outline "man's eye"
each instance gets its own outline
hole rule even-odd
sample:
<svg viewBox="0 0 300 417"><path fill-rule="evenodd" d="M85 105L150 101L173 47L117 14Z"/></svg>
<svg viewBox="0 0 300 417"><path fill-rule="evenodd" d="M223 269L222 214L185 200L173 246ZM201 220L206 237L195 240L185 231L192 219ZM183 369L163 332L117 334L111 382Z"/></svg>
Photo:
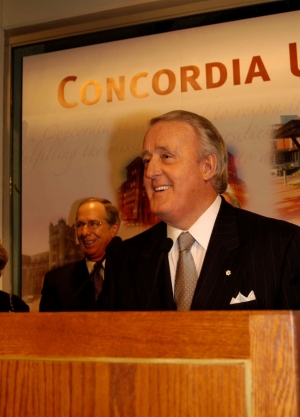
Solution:
<svg viewBox="0 0 300 417"><path fill-rule="evenodd" d="M91 221L90 224L90 226L93 226L91 227L95 226L99 226L99 222L95 221Z"/></svg>
<svg viewBox="0 0 300 417"><path fill-rule="evenodd" d="M143 162L144 166L145 166L149 163L150 159L144 159Z"/></svg>

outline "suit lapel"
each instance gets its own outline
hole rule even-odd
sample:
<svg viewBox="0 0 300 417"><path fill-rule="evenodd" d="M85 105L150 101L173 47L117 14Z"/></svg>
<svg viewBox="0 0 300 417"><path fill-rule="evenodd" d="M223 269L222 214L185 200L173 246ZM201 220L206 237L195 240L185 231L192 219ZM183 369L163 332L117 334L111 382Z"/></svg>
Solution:
<svg viewBox="0 0 300 417"><path fill-rule="evenodd" d="M195 310L212 309L221 309L225 308L230 304L239 274L239 267L245 254L245 248L241 245L237 215L237 210L222 200L219 212L214 226L209 244L195 292L192 304L191 309Z"/></svg>

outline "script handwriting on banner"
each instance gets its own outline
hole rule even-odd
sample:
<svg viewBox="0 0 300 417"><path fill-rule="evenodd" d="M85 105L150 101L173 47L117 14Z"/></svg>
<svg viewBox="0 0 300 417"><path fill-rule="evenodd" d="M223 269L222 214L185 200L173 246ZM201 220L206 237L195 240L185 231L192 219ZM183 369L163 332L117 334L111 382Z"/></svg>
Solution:
<svg viewBox="0 0 300 417"><path fill-rule="evenodd" d="M77 147L69 146L66 139L55 139L50 141L40 140L41 139L33 140L27 140L23 147L22 156L22 162L24 170L28 173L30 173L38 167L44 166L48 163L53 164L53 175L58 176L66 174L75 159L78 152Z"/></svg>

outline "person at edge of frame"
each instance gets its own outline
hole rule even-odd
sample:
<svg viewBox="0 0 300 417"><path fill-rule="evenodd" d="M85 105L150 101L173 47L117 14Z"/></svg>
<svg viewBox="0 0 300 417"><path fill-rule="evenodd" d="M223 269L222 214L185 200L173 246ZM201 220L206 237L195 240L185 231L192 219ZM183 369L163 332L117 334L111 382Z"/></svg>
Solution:
<svg viewBox="0 0 300 417"><path fill-rule="evenodd" d="M0 291L0 312L29 312L29 306L18 296L14 294L8 293L4 291ZM8 261L9 257L8 258L8 253L2 244L0 242L0 271L2 271L5 267Z"/></svg>

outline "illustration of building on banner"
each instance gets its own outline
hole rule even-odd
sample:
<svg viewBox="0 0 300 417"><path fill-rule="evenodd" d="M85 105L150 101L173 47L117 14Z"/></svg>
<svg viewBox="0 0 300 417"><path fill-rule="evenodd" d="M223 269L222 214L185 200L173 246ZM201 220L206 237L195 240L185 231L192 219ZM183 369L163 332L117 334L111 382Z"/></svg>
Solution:
<svg viewBox="0 0 300 417"><path fill-rule="evenodd" d="M52 222L49 226L49 251L37 254L32 256L22 255L22 296L25 301L32 302L35 297L40 297L41 290L45 273L50 270L81 259L83 258L83 254L79 245L76 241L75 230L72 226L67 226L65 219L59 219L58 224L53 226Z"/></svg>
<svg viewBox="0 0 300 417"><path fill-rule="evenodd" d="M36 296L40 296L44 275L49 269L49 252L44 252L32 256L22 255L22 298L27 302L32 302Z"/></svg>
<svg viewBox="0 0 300 417"><path fill-rule="evenodd" d="M295 114L294 116L281 116L281 123L273 125L273 134L271 139L272 143L271 180L274 202L275 214L277 218L288 221L300 226L300 218L299 214L300 202L300 121Z"/></svg>
<svg viewBox="0 0 300 417"><path fill-rule="evenodd" d="M295 114L292 116L281 116L281 123L279 124L273 125L272 150L272 158L273 156L272 165L273 171L277 176L290 175L300 172L300 121Z"/></svg>
<svg viewBox="0 0 300 417"><path fill-rule="evenodd" d="M228 152L228 184L227 191L232 194L239 200L241 207L245 207L247 203L248 199L246 183L241 179L238 176L235 160L234 155Z"/></svg>
<svg viewBox="0 0 300 417"><path fill-rule="evenodd" d="M159 219L151 213L149 203L143 183L143 162L141 157L137 157L126 167L127 173L127 179L121 186L118 191L118 207L122 220L127 226L134 225L152 225L158 223Z"/></svg>
<svg viewBox="0 0 300 417"><path fill-rule="evenodd" d="M60 219L57 225L50 224L49 229L49 269L53 269L75 261L78 259L78 255L81 259L83 256L79 246L76 242L76 235L74 227L67 225L65 219Z"/></svg>

